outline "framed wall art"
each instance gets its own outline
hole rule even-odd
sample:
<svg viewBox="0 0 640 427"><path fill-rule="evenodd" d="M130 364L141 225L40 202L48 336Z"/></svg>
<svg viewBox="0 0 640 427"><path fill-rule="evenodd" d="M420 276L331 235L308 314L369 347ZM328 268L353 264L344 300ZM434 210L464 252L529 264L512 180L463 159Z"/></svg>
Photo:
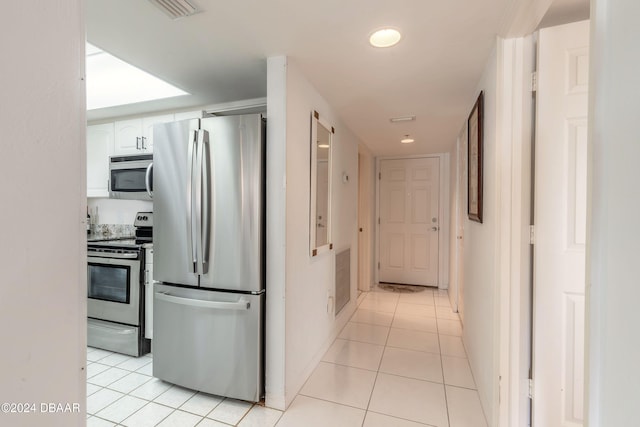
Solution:
<svg viewBox="0 0 640 427"><path fill-rule="evenodd" d="M483 92L480 93L470 114L467 122L468 150L468 218L473 221L483 223Z"/></svg>

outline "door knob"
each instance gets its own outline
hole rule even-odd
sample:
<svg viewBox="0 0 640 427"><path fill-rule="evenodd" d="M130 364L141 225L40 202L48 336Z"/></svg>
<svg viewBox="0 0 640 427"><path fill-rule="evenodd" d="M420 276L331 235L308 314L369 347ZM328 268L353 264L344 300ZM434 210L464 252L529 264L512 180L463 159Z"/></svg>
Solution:
<svg viewBox="0 0 640 427"><path fill-rule="evenodd" d="M438 231L439 229L439 227L435 226L433 227L431 227L431 231Z"/></svg>

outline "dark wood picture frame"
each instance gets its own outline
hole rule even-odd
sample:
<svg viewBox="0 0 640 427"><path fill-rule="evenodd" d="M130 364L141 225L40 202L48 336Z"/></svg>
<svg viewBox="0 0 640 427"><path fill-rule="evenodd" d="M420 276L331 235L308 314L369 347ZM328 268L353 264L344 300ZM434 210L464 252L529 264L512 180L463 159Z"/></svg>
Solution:
<svg viewBox="0 0 640 427"><path fill-rule="evenodd" d="M468 143L467 147L468 159L467 165L468 169L467 173L468 181L468 219L481 223L483 222L483 120L484 116L483 111L484 96L481 90L467 121L467 135Z"/></svg>

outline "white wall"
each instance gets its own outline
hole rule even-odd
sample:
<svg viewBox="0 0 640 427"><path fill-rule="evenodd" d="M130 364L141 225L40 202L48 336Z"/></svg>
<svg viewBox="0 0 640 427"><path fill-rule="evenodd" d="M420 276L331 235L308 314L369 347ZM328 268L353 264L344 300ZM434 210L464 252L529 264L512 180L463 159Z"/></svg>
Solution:
<svg viewBox="0 0 640 427"><path fill-rule="evenodd" d="M0 339L2 346L0 369L0 402L36 403L36 414L0 414L0 424L10 426L83 426L86 422L85 404L86 324L86 259L85 204L86 184L84 50L85 36L83 2L79 0L52 0L44 2L32 0L4 3L0 21L0 55L2 59L0 86L0 127L1 140L0 221L3 227L0 249ZM81 409L78 413L41 413L40 402L78 403Z"/></svg>
<svg viewBox="0 0 640 427"><path fill-rule="evenodd" d="M285 395L285 302L286 212L286 135L287 94L286 90L287 66L286 57L270 57L267 61L267 191L266 270L266 309L265 400L266 406L282 410L286 408Z"/></svg>
<svg viewBox="0 0 640 427"><path fill-rule="evenodd" d="M149 201L135 200L124 200L104 198L88 198L87 203L91 214L93 214L98 207L98 216L96 224L127 224L132 225L135 219L136 212L144 212L153 211L153 203ZM91 221L95 221L94 217Z"/></svg>
<svg viewBox="0 0 640 427"><path fill-rule="evenodd" d="M266 375L266 406L282 409L289 405L337 334L355 309L357 279L357 230L358 140L340 121L328 104L306 79L292 60L285 57L269 57L267 63L267 141L267 266ZM311 114L313 109L334 126L332 180L332 239L335 250L310 258L309 253L310 160L310 134ZM347 247L351 247L351 301L335 319L332 310L327 312L328 296L334 297L334 255ZM342 183L342 173L348 173L349 183Z"/></svg>
<svg viewBox="0 0 640 427"><path fill-rule="evenodd" d="M497 400L497 354L496 315L498 290L496 269L498 232L497 215L498 209L496 196L498 192L496 138L497 57L495 47L489 58L476 91L475 96L484 90L484 140L483 163L483 224L465 219L464 227L465 231L463 255L465 321L463 332L463 338L480 397L489 425L495 425L495 413L494 404ZM475 102L475 97L469 105L470 112Z"/></svg>
<svg viewBox="0 0 640 427"><path fill-rule="evenodd" d="M287 405L291 402L341 328L355 309L357 274L357 168L359 140L343 125L331 107L307 80L293 61L289 57L286 67L286 291L285 392ZM311 115L314 110L334 126L332 161L331 239L334 246L333 251L311 258L309 254L310 156L310 129ZM351 300L335 320L333 312L327 312L328 296L334 296L334 260L335 254L351 246ZM342 183L343 172L350 176L349 183Z"/></svg>
<svg viewBox="0 0 640 427"><path fill-rule="evenodd" d="M590 135L589 175L590 179L590 219L587 268L587 346L589 358L587 367L588 401L588 425L593 427L628 426L638 424L638 387L640 383L640 341L638 336L640 289L639 283L640 271L640 223L638 219L640 204L637 187L640 177L638 162L640 151L637 122L640 111L640 98L638 94L638 76L640 72L640 51L637 46L640 33L638 22L640 15L640 3L636 0L593 0L591 4Z"/></svg>

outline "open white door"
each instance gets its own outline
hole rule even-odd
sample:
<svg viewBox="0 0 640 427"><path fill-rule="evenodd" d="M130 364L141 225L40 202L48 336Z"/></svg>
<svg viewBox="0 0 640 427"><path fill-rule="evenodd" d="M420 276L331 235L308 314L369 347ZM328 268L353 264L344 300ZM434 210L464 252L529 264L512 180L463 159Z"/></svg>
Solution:
<svg viewBox="0 0 640 427"><path fill-rule="evenodd" d="M439 236L439 158L435 157L384 160L380 161L380 190L379 194L380 228L380 261L379 282L432 286L438 286Z"/></svg>
<svg viewBox="0 0 640 427"><path fill-rule="evenodd" d="M536 141L535 156L535 204L534 289L533 378L534 382L533 413L533 425L537 427L558 426L583 426L584 375L585 259L587 174L588 59L589 23L585 21L541 30L539 38Z"/></svg>

